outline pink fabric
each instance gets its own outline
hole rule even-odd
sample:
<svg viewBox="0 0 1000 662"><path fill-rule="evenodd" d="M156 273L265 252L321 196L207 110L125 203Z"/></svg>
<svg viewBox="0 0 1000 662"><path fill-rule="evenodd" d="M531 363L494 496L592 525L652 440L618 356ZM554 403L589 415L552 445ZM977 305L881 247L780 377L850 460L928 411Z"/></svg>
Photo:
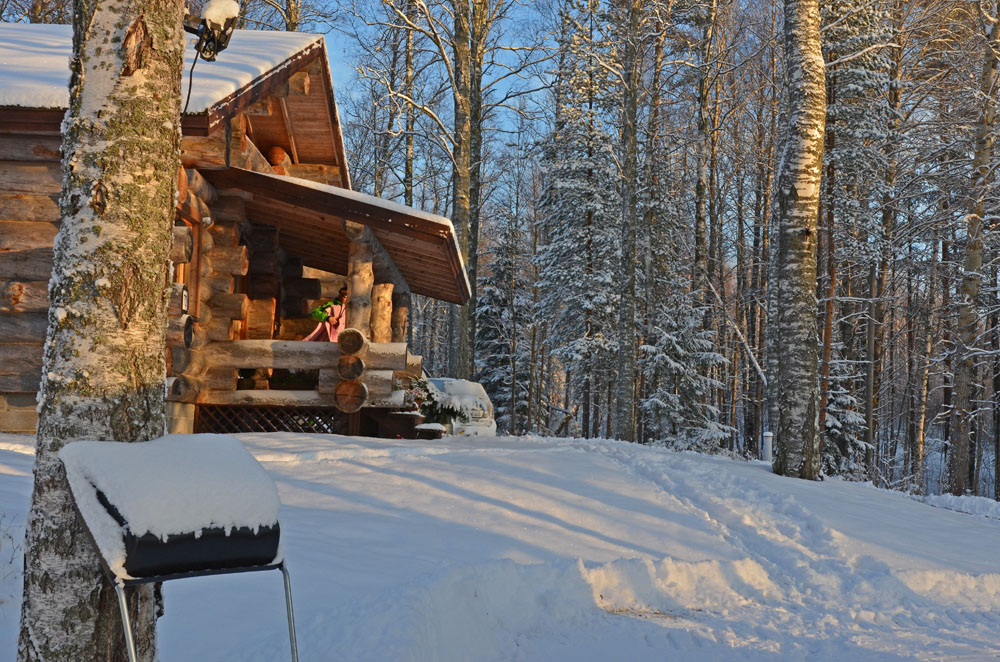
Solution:
<svg viewBox="0 0 1000 662"><path fill-rule="evenodd" d="M336 342L339 336L340 331L344 328L344 320L345 306L341 304L332 305L330 317L325 322L320 322L312 332L303 339L306 341L311 341L324 342L322 341Z"/></svg>

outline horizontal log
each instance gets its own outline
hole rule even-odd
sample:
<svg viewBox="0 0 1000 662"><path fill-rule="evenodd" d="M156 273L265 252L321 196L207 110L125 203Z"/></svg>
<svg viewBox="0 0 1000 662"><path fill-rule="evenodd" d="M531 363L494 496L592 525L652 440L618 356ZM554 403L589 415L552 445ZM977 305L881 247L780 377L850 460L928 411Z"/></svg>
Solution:
<svg viewBox="0 0 1000 662"><path fill-rule="evenodd" d="M401 408L405 406L405 391L401 390L395 390L386 396L370 396L364 407L374 407Z"/></svg>
<svg viewBox="0 0 1000 662"><path fill-rule="evenodd" d="M200 227L198 234L201 245L201 250L202 254L206 254L214 248L215 244L215 239L209 228Z"/></svg>
<svg viewBox="0 0 1000 662"><path fill-rule="evenodd" d="M387 396L392 392L394 384L394 370L367 370L361 379L367 386L369 396L370 398Z"/></svg>
<svg viewBox="0 0 1000 662"><path fill-rule="evenodd" d="M406 366L408 352L406 343L370 343L366 352L362 354L369 369L403 370Z"/></svg>
<svg viewBox="0 0 1000 662"><path fill-rule="evenodd" d="M341 379L360 379L365 372L366 364L362 357L355 355L341 355L338 364L336 374Z"/></svg>
<svg viewBox="0 0 1000 662"><path fill-rule="evenodd" d="M173 240L170 258L173 263L177 264L190 262L193 252L194 247L193 240L193 236L190 226L173 226Z"/></svg>
<svg viewBox="0 0 1000 662"><path fill-rule="evenodd" d="M279 146L274 146L267 152L267 159L272 166L286 166L291 164L292 162L291 158L285 150Z"/></svg>
<svg viewBox="0 0 1000 662"><path fill-rule="evenodd" d="M241 234L238 224L230 222L223 222L225 223L215 222L208 231L217 246L234 246L239 244Z"/></svg>
<svg viewBox="0 0 1000 662"><path fill-rule="evenodd" d="M252 274L248 280L247 287L247 294L253 299L270 298L274 298L279 300L283 298L283 294L280 281L273 275L268 275Z"/></svg>
<svg viewBox="0 0 1000 662"><path fill-rule="evenodd" d="M203 381L199 378L186 375L178 375L173 378L166 399L169 401L193 403L201 402L208 392Z"/></svg>
<svg viewBox="0 0 1000 662"><path fill-rule="evenodd" d="M179 317L174 317L168 318L165 341L168 346L173 346L192 347L195 330L195 322L193 317L185 314Z"/></svg>
<svg viewBox="0 0 1000 662"><path fill-rule="evenodd" d="M57 135L5 134L0 134L0 160L41 161L49 161L58 164L61 159L61 137Z"/></svg>
<svg viewBox="0 0 1000 662"><path fill-rule="evenodd" d="M252 258L249 265L249 273L256 275L275 275L279 273L279 265L277 255L275 252L256 250L252 253Z"/></svg>
<svg viewBox="0 0 1000 662"><path fill-rule="evenodd" d="M189 346L192 349L202 349L210 343L206 329L196 322L194 325L191 337L191 342Z"/></svg>
<svg viewBox="0 0 1000 662"><path fill-rule="evenodd" d="M316 390L320 393L325 394L331 394L335 393L336 387L342 379L338 375L336 370L332 369L319 369L318 381Z"/></svg>
<svg viewBox="0 0 1000 662"><path fill-rule="evenodd" d="M51 222L21 221L0 221L0 251L34 249L41 248L52 249L53 241L58 230L60 224Z"/></svg>
<svg viewBox="0 0 1000 662"><path fill-rule="evenodd" d="M52 272L54 255L52 247L26 250L15 250L0 252L0 278L7 280L48 280Z"/></svg>
<svg viewBox="0 0 1000 662"><path fill-rule="evenodd" d="M291 164L284 167L290 176L323 184L337 186L341 185L341 175L340 168L337 166L322 164Z"/></svg>
<svg viewBox="0 0 1000 662"><path fill-rule="evenodd" d="M226 147L224 139L214 136L186 136L181 141L181 163L186 168L226 168Z"/></svg>
<svg viewBox="0 0 1000 662"><path fill-rule="evenodd" d="M186 374L193 376L198 376L204 373L208 365L201 350L194 350L181 346L175 346L170 348L172 360L173 371L175 375Z"/></svg>
<svg viewBox="0 0 1000 662"><path fill-rule="evenodd" d="M239 341L213 343L207 350L210 362L214 365L225 365L240 369L249 368L280 368L296 370L331 368L336 367L340 354L339 349L335 343L270 340L243 340Z"/></svg>
<svg viewBox="0 0 1000 662"><path fill-rule="evenodd" d="M62 188L62 174L59 162L43 161L32 161L0 160L0 181L5 192L12 193L27 193L37 195L55 195L60 193Z"/></svg>
<svg viewBox="0 0 1000 662"><path fill-rule="evenodd" d="M207 324L200 325L207 333L209 340L219 342L233 341L236 337L236 333L232 318L216 316Z"/></svg>
<svg viewBox="0 0 1000 662"><path fill-rule="evenodd" d="M306 336L314 330L318 321L310 317L286 317L281 319L279 332L275 339L289 341L300 340Z"/></svg>
<svg viewBox="0 0 1000 662"><path fill-rule="evenodd" d="M407 351L406 364L404 368L397 371L397 376L412 378L418 378L422 377L423 370L422 367L422 357L419 355L414 355Z"/></svg>
<svg viewBox="0 0 1000 662"><path fill-rule="evenodd" d="M335 406L335 399L333 394L322 394L315 390L236 390L232 391L210 390L201 401L203 404L222 405L259 405L300 407L317 406Z"/></svg>
<svg viewBox="0 0 1000 662"><path fill-rule="evenodd" d="M59 223L61 216L58 201L58 195L35 195L20 193L5 193L0 193L0 220L50 222Z"/></svg>
<svg viewBox="0 0 1000 662"><path fill-rule="evenodd" d="M15 392L36 392L40 389L41 375L41 370L37 371L8 375L0 375L0 392L10 393Z"/></svg>
<svg viewBox="0 0 1000 662"><path fill-rule="evenodd" d="M211 206L212 213L217 222L244 224L248 222L245 203L242 198L228 195L224 196L221 195Z"/></svg>
<svg viewBox="0 0 1000 662"><path fill-rule="evenodd" d="M304 278L303 269L304 267L302 257L288 257L283 266L282 273L283 277L286 281L293 278Z"/></svg>
<svg viewBox="0 0 1000 662"><path fill-rule="evenodd" d="M282 301L282 309L285 317L297 317L308 313L316 306L310 306L310 302L306 299L295 296L288 296L287 291Z"/></svg>
<svg viewBox="0 0 1000 662"><path fill-rule="evenodd" d="M250 233L246 239L246 244L254 251L276 253L278 248L279 228L270 225L256 224L252 224Z"/></svg>
<svg viewBox="0 0 1000 662"><path fill-rule="evenodd" d="M0 312L44 312L49 308L48 292L48 281L44 280L34 281L0 281Z"/></svg>
<svg viewBox="0 0 1000 662"><path fill-rule="evenodd" d="M368 391L367 387L364 383L357 380L341 380L336 386L334 390L334 398L337 408L346 413L353 413L359 411L364 405L368 398Z"/></svg>
<svg viewBox="0 0 1000 662"><path fill-rule="evenodd" d="M43 355L43 343L14 343L0 342L0 375L18 375L26 373L33 373L37 377L41 375Z"/></svg>
<svg viewBox="0 0 1000 662"><path fill-rule="evenodd" d="M247 338L252 339L272 339L274 332L276 313L276 301L272 298L250 300L247 318Z"/></svg>
<svg viewBox="0 0 1000 662"><path fill-rule="evenodd" d="M226 273L211 272L202 275L201 280L202 300L207 301L216 293L227 293L233 291L235 282L233 275Z"/></svg>
<svg viewBox="0 0 1000 662"><path fill-rule="evenodd" d="M210 256L213 271L237 275L243 275L247 274L249 265L246 246L217 246L207 255Z"/></svg>
<svg viewBox="0 0 1000 662"><path fill-rule="evenodd" d="M340 332L337 343L344 354L354 354L361 355L366 352L369 342L366 336L360 330L353 328L347 328Z"/></svg>
<svg viewBox="0 0 1000 662"><path fill-rule="evenodd" d="M276 340L235 340L237 341L211 343L206 350L207 360L213 365L224 365L239 369L250 368L277 368L299 370L334 368L338 366L341 353L337 343ZM405 363L406 347L405 343L385 343L370 346L364 358L367 368L373 370L396 370Z"/></svg>
<svg viewBox="0 0 1000 662"><path fill-rule="evenodd" d="M238 371L233 368L225 366L213 366L208 368L202 377L206 387L211 390L235 391L238 383Z"/></svg>
<svg viewBox="0 0 1000 662"><path fill-rule="evenodd" d="M45 341L47 326L47 314L27 312L23 313L11 313L0 315L0 339L5 342L16 343L41 343Z"/></svg>
<svg viewBox="0 0 1000 662"><path fill-rule="evenodd" d="M245 294L239 293L230 293L216 292L207 303L214 315L220 317L226 317L232 319L245 319L249 311L249 299Z"/></svg>

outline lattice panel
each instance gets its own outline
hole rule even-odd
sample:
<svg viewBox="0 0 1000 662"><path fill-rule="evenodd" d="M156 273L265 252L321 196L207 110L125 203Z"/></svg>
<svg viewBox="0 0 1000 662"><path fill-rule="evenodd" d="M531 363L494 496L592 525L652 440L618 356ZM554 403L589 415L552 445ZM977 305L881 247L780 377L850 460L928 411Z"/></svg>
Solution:
<svg viewBox="0 0 1000 662"><path fill-rule="evenodd" d="M267 432L282 432L336 434L347 434L347 418L343 413L332 407L287 407L265 406L215 405L199 405L194 432L213 433Z"/></svg>

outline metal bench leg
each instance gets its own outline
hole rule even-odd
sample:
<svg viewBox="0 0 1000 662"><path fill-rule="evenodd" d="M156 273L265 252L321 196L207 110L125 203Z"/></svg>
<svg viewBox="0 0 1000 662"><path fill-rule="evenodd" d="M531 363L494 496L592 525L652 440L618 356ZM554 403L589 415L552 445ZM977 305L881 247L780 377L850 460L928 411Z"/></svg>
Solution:
<svg viewBox="0 0 1000 662"><path fill-rule="evenodd" d="M292 600L290 579L289 574L283 562L280 567L283 577L288 625L292 662L298 662L298 658L297 643Z"/></svg>
<svg viewBox="0 0 1000 662"><path fill-rule="evenodd" d="M118 600L126 642L127 650L130 662L137 662L137 657L135 647L124 589L119 583L114 584Z"/></svg>

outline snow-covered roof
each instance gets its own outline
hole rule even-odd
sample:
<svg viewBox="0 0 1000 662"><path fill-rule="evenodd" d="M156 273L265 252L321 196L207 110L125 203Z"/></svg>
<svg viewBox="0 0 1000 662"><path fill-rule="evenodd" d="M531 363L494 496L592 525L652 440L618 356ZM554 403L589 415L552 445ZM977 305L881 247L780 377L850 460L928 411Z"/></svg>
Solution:
<svg viewBox="0 0 1000 662"><path fill-rule="evenodd" d="M0 107L47 108L66 108L68 103L69 60L72 52L72 26L66 25L0 23ZM236 30L228 47L214 62L199 60L194 70L194 79L188 113L196 114L204 112L297 54L323 45L323 36L313 34ZM194 38L189 36L184 69L184 91L186 96L188 76L194 56Z"/></svg>

